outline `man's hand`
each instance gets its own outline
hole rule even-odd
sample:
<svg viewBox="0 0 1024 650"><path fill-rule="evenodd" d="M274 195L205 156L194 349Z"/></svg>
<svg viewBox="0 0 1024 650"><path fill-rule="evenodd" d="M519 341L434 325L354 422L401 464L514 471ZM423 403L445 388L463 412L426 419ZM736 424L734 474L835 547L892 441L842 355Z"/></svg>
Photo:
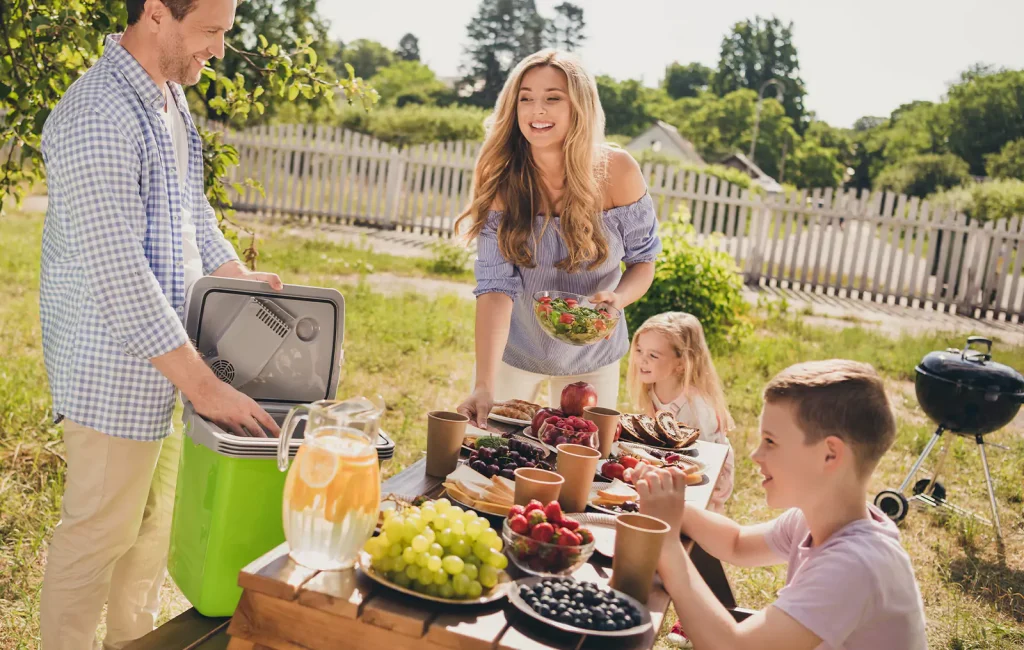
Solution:
<svg viewBox="0 0 1024 650"><path fill-rule="evenodd" d="M197 413L229 432L239 436L266 437L263 427L270 431L275 438L280 434L279 428L271 416L264 411L255 401L220 380L216 380L207 390L200 391L191 402Z"/></svg>
<svg viewBox="0 0 1024 650"><path fill-rule="evenodd" d="M670 526L669 539L678 539L685 506L685 496L686 480L685 473L679 468L658 469L651 467L631 474L639 497L640 513L662 520Z"/></svg>
<svg viewBox="0 0 1024 650"><path fill-rule="evenodd" d="M251 271L247 269L238 261L232 261L224 264L213 272L211 275L218 277L223 277L262 282L268 283L273 290L278 291L283 288L283 283L277 274L264 272Z"/></svg>

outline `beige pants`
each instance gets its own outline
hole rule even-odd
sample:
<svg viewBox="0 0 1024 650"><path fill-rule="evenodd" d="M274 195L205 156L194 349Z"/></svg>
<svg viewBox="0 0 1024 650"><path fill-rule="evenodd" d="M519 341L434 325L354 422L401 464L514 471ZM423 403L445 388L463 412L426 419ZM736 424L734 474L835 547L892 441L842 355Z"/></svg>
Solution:
<svg viewBox="0 0 1024 650"><path fill-rule="evenodd" d="M159 593L165 577L175 485L181 441L180 432L158 442L142 442L116 438L66 420L64 432L68 465L60 519L49 547L41 598L42 650L90 650L98 646L95 637L104 604L108 605L105 650L118 649L153 630L159 611Z"/></svg>
<svg viewBox="0 0 1024 650"><path fill-rule="evenodd" d="M502 361L499 366L495 382L494 397L495 401L504 401L510 399L520 399L558 408L560 404L561 393L566 385L582 380L593 385L597 393L599 406L615 409L617 405L620 376L620 362L612 363L587 374L568 376L548 376L517 369ZM540 384L546 379L550 380L549 393L546 400L538 401Z"/></svg>

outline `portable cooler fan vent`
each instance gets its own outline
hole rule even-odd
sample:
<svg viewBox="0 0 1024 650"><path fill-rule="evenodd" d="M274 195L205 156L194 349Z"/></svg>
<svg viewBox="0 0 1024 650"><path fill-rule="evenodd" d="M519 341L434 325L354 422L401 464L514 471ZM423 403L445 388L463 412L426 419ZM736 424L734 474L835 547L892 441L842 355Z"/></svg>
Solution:
<svg viewBox="0 0 1024 650"><path fill-rule="evenodd" d="M295 318L276 303L251 296L245 303L216 342L216 354L209 362L211 369L218 378L237 388L243 386L258 376L273 357L289 334L294 330Z"/></svg>
<svg viewBox="0 0 1024 650"><path fill-rule="evenodd" d="M230 362L223 359L218 359L212 364L211 368L217 378L226 383L231 384L233 381L235 374L233 365Z"/></svg>

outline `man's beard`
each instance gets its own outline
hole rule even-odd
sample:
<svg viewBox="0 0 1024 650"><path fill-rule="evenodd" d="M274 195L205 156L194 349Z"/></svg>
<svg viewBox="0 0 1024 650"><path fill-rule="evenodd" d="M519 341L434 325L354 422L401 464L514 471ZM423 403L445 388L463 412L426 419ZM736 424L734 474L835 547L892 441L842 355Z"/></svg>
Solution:
<svg viewBox="0 0 1024 650"><path fill-rule="evenodd" d="M175 51L161 53L160 60L160 66L163 73L169 81L173 81L183 86L191 86L197 84L201 76L201 70L194 74L190 69L191 65L195 61L194 57L176 49Z"/></svg>

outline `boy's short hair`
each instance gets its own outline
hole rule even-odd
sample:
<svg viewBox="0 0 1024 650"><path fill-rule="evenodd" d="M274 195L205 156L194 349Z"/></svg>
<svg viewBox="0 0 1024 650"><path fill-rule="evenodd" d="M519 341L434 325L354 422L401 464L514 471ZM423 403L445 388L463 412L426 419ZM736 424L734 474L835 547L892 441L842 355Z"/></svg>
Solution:
<svg viewBox="0 0 1024 650"><path fill-rule="evenodd" d="M839 438L852 447L859 472L863 475L869 474L894 441L896 429L894 416L880 376L870 364L841 359L796 364L780 372L769 382L764 391L765 404L787 402L795 406L797 420L804 432L809 445L830 436Z"/></svg>

